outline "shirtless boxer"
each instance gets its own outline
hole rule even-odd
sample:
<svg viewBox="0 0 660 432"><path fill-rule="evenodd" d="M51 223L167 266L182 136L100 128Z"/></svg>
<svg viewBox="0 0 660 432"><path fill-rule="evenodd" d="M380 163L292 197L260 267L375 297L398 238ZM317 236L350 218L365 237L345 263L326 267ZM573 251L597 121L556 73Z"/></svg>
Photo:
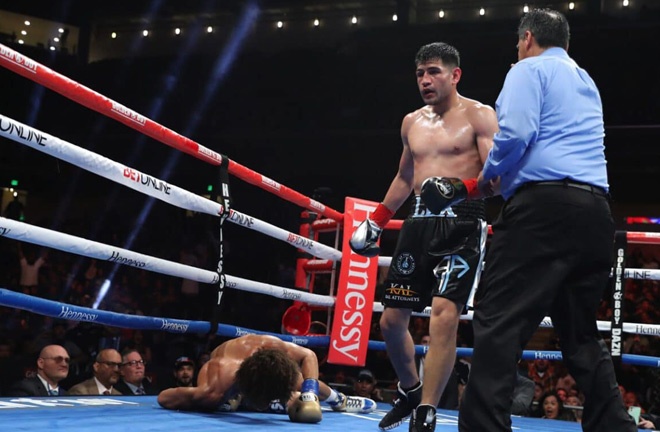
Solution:
<svg viewBox="0 0 660 432"><path fill-rule="evenodd" d="M356 397L349 397L337 392L318 380L318 361L314 352L306 348L266 335L247 335L223 343L212 352L211 358L200 370L196 387L186 387L172 388L162 391L158 397L158 403L164 408L177 410L210 411L220 410L235 411L239 406L263 411L268 409L273 401L287 401L287 411L291 420L295 422L314 423L321 421L322 415L319 401L326 401L334 411L366 413L376 410L376 403L371 399Z"/></svg>
<svg viewBox="0 0 660 432"><path fill-rule="evenodd" d="M403 224L384 286L382 300L385 307L380 322L388 353L399 380L397 396L393 407L379 424L380 429L388 430L398 426L412 413L409 431L433 431L435 426L435 410L453 367L456 353L456 335L460 313L471 300L480 274L487 232L484 203L475 184L499 126L493 108L457 94L457 85L461 77L460 56L456 48L444 43L433 43L420 48L415 58L417 82L425 106L404 116L401 130L403 148L398 170L382 202L367 220L357 228L350 241L353 251L364 256L374 256L380 252L377 242L383 227L414 191L415 196L410 214ZM432 308L429 329L431 339L425 362L423 387L416 370L414 344L408 328L412 310L420 311L430 304ZM424 195L425 189L443 192L447 199L436 206L432 199L437 197L431 192L428 203ZM445 204L457 202L457 195L472 199L445 208Z"/></svg>

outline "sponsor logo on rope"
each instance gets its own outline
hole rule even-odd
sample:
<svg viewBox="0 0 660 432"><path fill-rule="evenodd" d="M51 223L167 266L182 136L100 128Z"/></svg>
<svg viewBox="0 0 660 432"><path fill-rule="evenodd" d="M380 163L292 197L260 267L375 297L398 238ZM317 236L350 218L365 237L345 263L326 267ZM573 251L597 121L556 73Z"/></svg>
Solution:
<svg viewBox="0 0 660 432"><path fill-rule="evenodd" d="M326 207L326 206L322 204L315 200L310 200L310 206L313 208L317 209L322 212L325 211Z"/></svg>
<svg viewBox="0 0 660 432"><path fill-rule="evenodd" d="M162 323L161 325L161 329L167 331L180 333L184 333L188 330L189 326L189 324L172 322L166 319L161 319Z"/></svg>
<svg viewBox="0 0 660 432"><path fill-rule="evenodd" d="M312 250L314 247L313 241L309 239L304 238L298 235L291 233L290 232L286 241L292 244L301 248Z"/></svg>
<svg viewBox="0 0 660 432"><path fill-rule="evenodd" d="M41 146L45 147L48 140L46 136L38 131L30 127L15 123L8 118L0 116L0 131L17 137L25 141Z"/></svg>
<svg viewBox="0 0 660 432"><path fill-rule="evenodd" d="M635 269L626 269L624 272L624 277L626 278L638 280L648 280L657 279L653 277L653 272L649 270Z"/></svg>
<svg viewBox="0 0 660 432"><path fill-rule="evenodd" d="M198 151L199 153L207 156L221 163L222 161L222 156L219 154L207 148L200 145L198 145Z"/></svg>
<svg viewBox="0 0 660 432"><path fill-rule="evenodd" d="M291 290L285 289L283 289L282 297L283 299L298 300L302 297L302 294Z"/></svg>
<svg viewBox="0 0 660 432"><path fill-rule="evenodd" d="M122 116L127 119L142 126L144 126L146 122L146 117L145 117L130 109L116 102L112 101L112 105L111 110Z"/></svg>
<svg viewBox="0 0 660 432"><path fill-rule="evenodd" d="M0 236L4 236L10 232L11 230L10 228L2 227L0 227Z"/></svg>
<svg viewBox="0 0 660 432"><path fill-rule="evenodd" d="M35 73L37 72L38 64L34 61L29 58L22 55L4 46L0 46L0 56L4 57L12 63L30 72Z"/></svg>
<svg viewBox="0 0 660 432"><path fill-rule="evenodd" d="M636 334L651 335L660 336L660 327L654 327L637 324L636 326L635 324L635 329L634 333Z"/></svg>
<svg viewBox="0 0 660 432"><path fill-rule="evenodd" d="M232 211L230 216L229 219L235 223L239 225L244 226L249 228L250 227L254 224L254 218L243 214L240 214L234 211Z"/></svg>
<svg viewBox="0 0 660 432"><path fill-rule="evenodd" d="M119 263L125 265L131 266L139 268L142 268L146 266L146 261L140 261L128 258L122 256L117 252L113 251L111 256L107 260L107 261Z"/></svg>
<svg viewBox="0 0 660 432"><path fill-rule="evenodd" d="M94 322L98 318L98 314L89 313L76 311L67 306L62 306L61 311L58 315L58 318L77 321L81 321Z"/></svg>
<svg viewBox="0 0 660 432"><path fill-rule="evenodd" d="M236 332L235 335L236 337L248 335L255 334L254 332L251 332L247 330L239 328L236 328Z"/></svg>
<svg viewBox="0 0 660 432"><path fill-rule="evenodd" d="M275 190L280 191L281 187L281 184L267 177L262 175L262 184L266 185Z"/></svg>
<svg viewBox="0 0 660 432"><path fill-rule="evenodd" d="M543 352L539 351L535 351L534 354L534 359L556 360L562 360L562 354L560 353Z"/></svg>
<svg viewBox="0 0 660 432"><path fill-rule="evenodd" d="M335 308L328 361L334 364L361 366L365 364L370 331L371 317L373 310L373 300L377 277L378 261L375 257L369 258L355 254L349 247L349 240L355 228L375 210L378 204L370 201L356 199L348 197L346 201L344 219L344 230L342 261Z"/></svg>
<svg viewBox="0 0 660 432"><path fill-rule="evenodd" d="M309 341L308 339L304 338L300 338L292 337L292 338L291 342L298 345L307 345Z"/></svg>
<svg viewBox="0 0 660 432"><path fill-rule="evenodd" d="M169 195L171 190L171 186L167 183L163 181L142 173L131 168L126 167L123 171L123 176L131 180L144 186L150 187L159 192Z"/></svg>

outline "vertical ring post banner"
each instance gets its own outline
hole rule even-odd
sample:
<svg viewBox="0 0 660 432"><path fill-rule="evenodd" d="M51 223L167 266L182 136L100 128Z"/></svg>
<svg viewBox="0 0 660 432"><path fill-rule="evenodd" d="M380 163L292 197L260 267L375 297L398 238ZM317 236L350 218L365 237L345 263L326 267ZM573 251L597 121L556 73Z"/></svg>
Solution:
<svg viewBox="0 0 660 432"><path fill-rule="evenodd" d="M625 272L625 261L627 245L627 232L618 230L615 234L614 247L614 262L611 282L612 288L612 308L611 331L611 345L610 349L612 359L616 366L621 365L622 357L623 311L624 293L624 285L623 281Z"/></svg>
<svg viewBox="0 0 660 432"><path fill-rule="evenodd" d="M219 222L219 245L217 271L219 276L219 281L217 289L217 299L212 313L211 326L209 334L216 334L218 327L220 316L220 307L222 298L226 284L226 277L224 269L224 249L223 226L225 221L230 215L232 202L229 184L229 174L228 170L229 160L224 154L218 170L220 198L221 200L221 210Z"/></svg>
<svg viewBox="0 0 660 432"><path fill-rule="evenodd" d="M328 359L328 363L355 366L365 366L370 331L374 297L378 274L378 257L367 258L354 253L349 246L349 241L357 226L367 218L376 208L378 203L350 197L346 197L345 202L341 266L334 312Z"/></svg>

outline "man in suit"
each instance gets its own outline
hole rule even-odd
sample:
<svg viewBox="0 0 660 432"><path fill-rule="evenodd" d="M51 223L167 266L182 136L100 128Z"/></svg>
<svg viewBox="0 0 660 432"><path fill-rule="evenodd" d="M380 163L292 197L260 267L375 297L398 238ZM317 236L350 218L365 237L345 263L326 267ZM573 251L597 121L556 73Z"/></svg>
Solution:
<svg viewBox="0 0 660 432"><path fill-rule="evenodd" d="M37 376L25 378L15 384L8 393L8 396L28 397L31 396L58 396L68 394L65 390L59 387L59 382L63 380L68 376L70 359L69 355L65 348L59 345L47 345L41 351L37 360Z"/></svg>
<svg viewBox="0 0 660 432"><path fill-rule="evenodd" d="M118 381L120 377L120 368L122 364L122 358L118 351L114 349L104 349L99 352L93 365L93 377L74 386L68 392L69 395L112 395L116 396L123 394L113 387Z"/></svg>
<svg viewBox="0 0 660 432"><path fill-rule="evenodd" d="M146 363L139 352L134 349L128 349L123 352L122 357L122 364L120 370L121 378L114 387L124 395L132 396L133 395L156 395L158 392L151 383L149 379L145 377Z"/></svg>

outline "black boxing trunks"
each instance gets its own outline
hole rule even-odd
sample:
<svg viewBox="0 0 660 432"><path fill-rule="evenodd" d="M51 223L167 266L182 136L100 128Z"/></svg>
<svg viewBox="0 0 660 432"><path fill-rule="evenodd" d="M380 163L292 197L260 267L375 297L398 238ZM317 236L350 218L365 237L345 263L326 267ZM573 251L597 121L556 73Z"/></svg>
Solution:
<svg viewBox="0 0 660 432"><path fill-rule="evenodd" d="M487 236L487 224L485 220L485 203L481 200L465 201L450 207L437 215L431 213L424 205L419 196L416 196L410 214L403 223L387 277L382 287L382 302L385 307L406 308L419 312L429 305L432 296L440 296L461 304L471 306L481 272Z"/></svg>

